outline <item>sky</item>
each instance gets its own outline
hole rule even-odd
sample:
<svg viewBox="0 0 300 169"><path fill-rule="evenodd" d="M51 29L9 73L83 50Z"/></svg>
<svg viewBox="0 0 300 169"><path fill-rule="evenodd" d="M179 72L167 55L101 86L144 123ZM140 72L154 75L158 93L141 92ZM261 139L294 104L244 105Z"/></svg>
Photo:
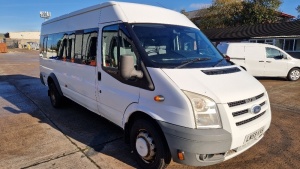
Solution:
<svg viewBox="0 0 300 169"><path fill-rule="evenodd" d="M87 7L105 2L107 0L0 0L0 33L12 32L31 31L40 31L41 25L44 20L39 15L40 11L47 11L51 12L51 18L49 19L56 17ZM130 2L146 4L164 7L178 12L184 9L187 11L196 10L202 7L208 6L211 4L212 0L151 0L120 0L126 2ZM283 3L279 9L282 12L295 16L299 15L298 14L295 8L300 4L299 0L283 0Z"/></svg>

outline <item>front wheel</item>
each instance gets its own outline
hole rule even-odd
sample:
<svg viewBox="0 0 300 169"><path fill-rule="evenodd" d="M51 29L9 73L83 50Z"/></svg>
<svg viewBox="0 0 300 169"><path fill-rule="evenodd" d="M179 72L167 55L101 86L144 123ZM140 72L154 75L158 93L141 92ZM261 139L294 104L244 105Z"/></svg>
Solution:
<svg viewBox="0 0 300 169"><path fill-rule="evenodd" d="M62 95L59 94L58 90L55 85L54 83L50 83L49 86L49 95L52 106L56 108L60 108L61 107L63 103L63 99L64 99Z"/></svg>
<svg viewBox="0 0 300 169"><path fill-rule="evenodd" d="M300 77L300 69L298 68L294 68L290 70L288 74L288 80L293 81L297 81Z"/></svg>
<svg viewBox="0 0 300 169"><path fill-rule="evenodd" d="M130 138L130 145L137 162L142 168L148 169L153 168L157 168L161 169L167 167L171 160L171 155L166 142L158 127L157 127L152 123L150 123L150 121L143 119L137 119L139 120L135 121L131 129Z"/></svg>

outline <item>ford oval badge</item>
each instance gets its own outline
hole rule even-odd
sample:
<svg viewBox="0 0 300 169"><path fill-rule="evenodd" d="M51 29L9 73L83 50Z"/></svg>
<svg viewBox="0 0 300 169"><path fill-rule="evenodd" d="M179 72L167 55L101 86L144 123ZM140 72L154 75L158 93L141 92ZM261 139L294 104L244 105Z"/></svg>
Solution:
<svg viewBox="0 0 300 169"><path fill-rule="evenodd" d="M253 107L252 105L251 112L251 113L256 114L260 112L261 110L261 106L259 105L254 105Z"/></svg>

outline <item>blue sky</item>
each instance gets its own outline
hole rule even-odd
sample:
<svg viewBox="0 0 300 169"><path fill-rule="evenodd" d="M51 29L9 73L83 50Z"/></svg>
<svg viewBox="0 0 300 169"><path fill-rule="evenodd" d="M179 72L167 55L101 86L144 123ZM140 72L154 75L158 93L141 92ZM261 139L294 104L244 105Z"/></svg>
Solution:
<svg viewBox="0 0 300 169"><path fill-rule="evenodd" d="M39 11L50 11L52 15L51 19L52 18L86 7L101 3L107 1L101 0L0 0L0 33L12 32L23 31L40 31L40 26L43 21L39 16ZM189 11L198 9L203 6L206 6L212 2L212 0L165 0L161 1L151 0L120 0L122 1L140 3L153 5L160 6L174 10L179 11L182 9ZM295 9L300 3L295 0L284 0L284 3L281 5L280 10L285 13L296 16L298 15Z"/></svg>

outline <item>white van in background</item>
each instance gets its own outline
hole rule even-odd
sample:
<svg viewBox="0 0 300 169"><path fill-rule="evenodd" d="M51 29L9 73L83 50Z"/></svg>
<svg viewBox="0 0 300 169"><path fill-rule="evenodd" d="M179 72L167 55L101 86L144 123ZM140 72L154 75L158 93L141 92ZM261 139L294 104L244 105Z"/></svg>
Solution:
<svg viewBox="0 0 300 169"><path fill-rule="evenodd" d="M298 80L300 77L300 60L292 57L284 51L277 47L272 45L267 44L253 43L221 43L216 46L220 52L230 57L230 61L240 66L246 70L254 76L277 77L285 77L289 80L294 81Z"/></svg>
<svg viewBox="0 0 300 169"><path fill-rule="evenodd" d="M229 159L242 153L257 143L268 129L271 122L271 112L269 99L265 88L254 78L238 66L228 63L219 52L197 27L184 15L168 9L146 5L116 2L107 2L67 14L44 22L41 27L40 52L40 74L41 82L49 88L48 92L52 105L57 108L63 105L65 96L70 99L113 122L124 130L125 140L129 143L134 156L141 168L165 168L172 160L179 163L196 166L212 165Z"/></svg>

